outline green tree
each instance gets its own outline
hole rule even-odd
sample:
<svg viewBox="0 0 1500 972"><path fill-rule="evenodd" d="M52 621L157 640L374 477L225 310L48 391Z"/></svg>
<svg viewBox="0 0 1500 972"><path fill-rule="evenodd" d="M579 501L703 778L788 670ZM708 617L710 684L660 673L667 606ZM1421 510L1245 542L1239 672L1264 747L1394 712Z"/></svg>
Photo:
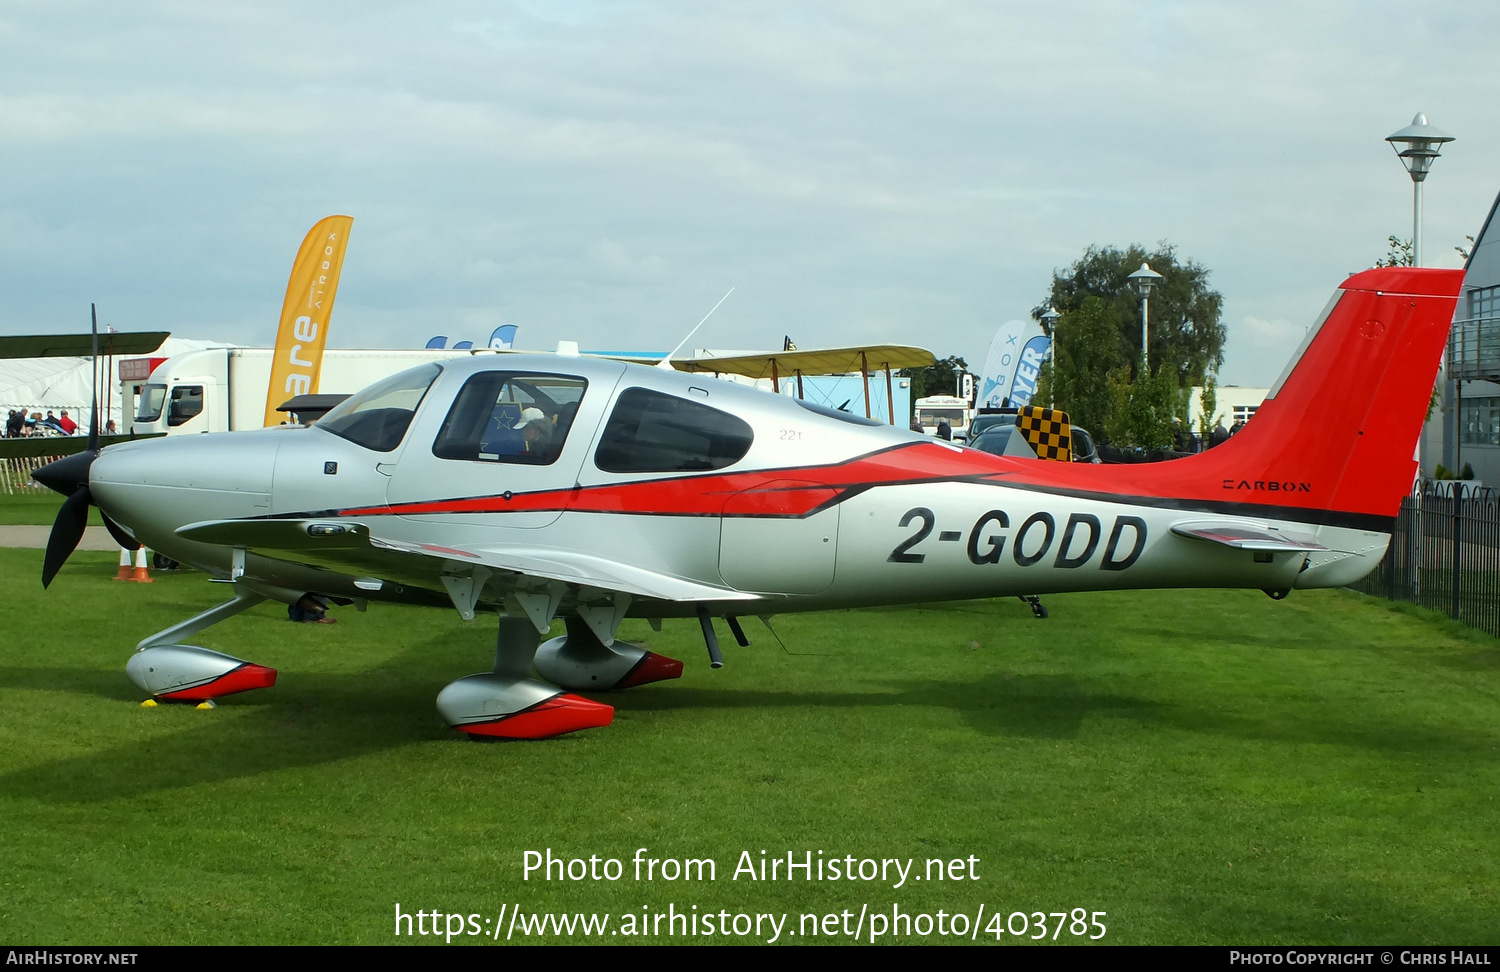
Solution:
<svg viewBox="0 0 1500 972"><path fill-rule="evenodd" d="M1153 252L1135 244L1126 249L1092 246L1071 267L1055 273L1048 301L1032 311L1037 320L1049 304L1064 315L1079 309L1090 296L1107 301L1115 308L1119 336L1117 356L1108 369L1127 367L1134 381L1141 358L1141 303L1128 278L1146 262L1163 277L1152 290L1149 302L1150 362L1174 362L1179 387L1200 384L1222 364L1226 330L1220 321L1223 297L1207 285L1210 270L1192 261L1179 261L1173 245L1161 242Z"/></svg>
<svg viewBox="0 0 1500 972"><path fill-rule="evenodd" d="M1118 380L1123 352L1118 308L1111 302L1097 297L1088 297L1075 309L1063 314L1055 324L1054 365L1048 371L1045 389L1054 405L1068 413L1072 422L1107 439L1112 438L1112 419L1116 407L1110 379L1113 373Z"/></svg>
<svg viewBox="0 0 1500 972"><path fill-rule="evenodd" d="M1165 362L1155 372L1133 383L1123 410L1123 439L1145 449L1172 449L1175 445L1177 425L1180 421L1187 392L1178 386L1175 373L1176 367L1170 362Z"/></svg>
<svg viewBox="0 0 1500 972"><path fill-rule="evenodd" d="M1217 409L1216 384L1216 378L1211 375L1205 379L1200 399L1202 407L1202 412L1200 418L1198 432L1203 442L1208 442L1213 430L1219 422L1220 416L1215 414Z"/></svg>
<svg viewBox="0 0 1500 972"><path fill-rule="evenodd" d="M1403 240L1391 234L1388 238L1388 251L1385 257L1375 263L1375 267L1401 267L1414 265L1414 249L1412 240Z"/></svg>
<svg viewBox="0 0 1500 972"><path fill-rule="evenodd" d="M1110 441L1160 449L1172 444L1174 416L1185 421L1187 397L1182 389L1211 380L1222 362L1226 330L1220 321L1223 297L1207 285L1209 270L1192 261L1179 261L1173 245L1162 242L1153 252L1136 245L1126 249L1092 246L1070 267L1054 274L1049 300L1032 311L1038 320L1049 304L1062 315L1056 323L1056 376L1048 383L1058 407L1068 411L1074 422ZM1127 278L1147 262L1162 278L1153 289L1149 303L1150 361L1157 366L1155 374L1141 375L1141 301Z"/></svg>

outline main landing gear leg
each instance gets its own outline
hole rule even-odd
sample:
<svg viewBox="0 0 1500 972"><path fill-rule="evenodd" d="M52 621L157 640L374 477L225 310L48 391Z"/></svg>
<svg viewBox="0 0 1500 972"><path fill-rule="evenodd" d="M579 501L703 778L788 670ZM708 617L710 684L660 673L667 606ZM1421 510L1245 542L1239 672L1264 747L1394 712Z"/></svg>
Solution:
<svg viewBox="0 0 1500 972"><path fill-rule="evenodd" d="M1039 619L1044 619L1048 617L1048 612L1037 595L1017 595L1018 599L1029 605L1035 617Z"/></svg>
<svg viewBox="0 0 1500 972"><path fill-rule="evenodd" d="M500 616L494 667L490 673L471 675L452 682L439 693L436 706L450 727L475 737L525 739L546 738L586 728L607 726L612 720L613 708L569 693L528 676L541 638L529 618Z"/></svg>
<svg viewBox="0 0 1500 972"><path fill-rule="evenodd" d="M265 596L237 587L234 598L144 639L137 647L137 652L126 665L127 673L134 683L157 699L185 702L202 702L226 695L275 685L276 670L201 647L176 643L178 639L189 636L264 601Z"/></svg>

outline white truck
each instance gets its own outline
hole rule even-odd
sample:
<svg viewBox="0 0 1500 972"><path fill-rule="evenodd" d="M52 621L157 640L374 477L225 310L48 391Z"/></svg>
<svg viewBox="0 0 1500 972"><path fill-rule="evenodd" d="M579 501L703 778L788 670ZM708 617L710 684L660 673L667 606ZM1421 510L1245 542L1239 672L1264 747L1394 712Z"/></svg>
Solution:
<svg viewBox="0 0 1500 972"><path fill-rule="evenodd" d="M970 421L974 413L969 399L956 396L927 396L917 400L914 410L924 432L936 436L940 422L947 422L954 440L962 441L967 434Z"/></svg>
<svg viewBox="0 0 1500 972"><path fill-rule="evenodd" d="M263 424L273 353L269 348L215 348L179 354L163 360L144 358L121 361L120 371L127 414L133 395L139 400L131 430L136 434L178 434L259 429ZM361 350L331 349L324 351L318 393L350 395L383 378L419 364L488 351L407 349Z"/></svg>

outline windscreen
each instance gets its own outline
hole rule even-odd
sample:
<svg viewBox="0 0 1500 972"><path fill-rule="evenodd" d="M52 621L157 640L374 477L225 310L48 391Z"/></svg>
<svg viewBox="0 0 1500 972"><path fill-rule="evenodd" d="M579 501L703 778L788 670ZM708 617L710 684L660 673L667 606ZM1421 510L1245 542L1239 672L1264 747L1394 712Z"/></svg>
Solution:
<svg viewBox="0 0 1500 972"><path fill-rule="evenodd" d="M160 418L166 396L166 386L162 384L148 384L142 389L137 412L135 419L140 422L155 422Z"/></svg>
<svg viewBox="0 0 1500 972"><path fill-rule="evenodd" d="M441 370L437 364L426 364L403 372L375 384L346 400L313 426L332 433L375 451L390 452L399 445L424 395Z"/></svg>

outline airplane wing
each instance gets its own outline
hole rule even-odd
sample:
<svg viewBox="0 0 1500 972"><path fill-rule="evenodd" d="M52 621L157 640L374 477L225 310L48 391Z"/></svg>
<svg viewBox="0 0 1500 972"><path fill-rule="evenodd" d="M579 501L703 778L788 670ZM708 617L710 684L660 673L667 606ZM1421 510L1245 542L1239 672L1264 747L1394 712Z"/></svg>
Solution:
<svg viewBox="0 0 1500 972"><path fill-rule="evenodd" d="M474 565L513 575L511 588L521 587L520 578L525 577L667 601L755 601L759 596L666 574L580 552L509 545L416 543L374 536L366 524L343 519L299 519L222 520L193 523L176 530L179 536L200 542L246 548L257 555L299 563L311 563L357 576L356 586L387 580L438 592L445 592L443 577L461 574L452 565Z"/></svg>
<svg viewBox="0 0 1500 972"><path fill-rule="evenodd" d="M62 457L83 451L88 445L87 428L72 436L39 436L0 440L0 460ZM101 448L119 443L160 437L161 433L147 436L133 436L129 434L99 437L99 444Z"/></svg>
<svg viewBox="0 0 1500 972"><path fill-rule="evenodd" d="M926 349L910 346L888 345L873 345L858 347L784 351L780 352L671 360L672 366L681 371L740 375L757 379L767 379L779 374L827 375L858 373L862 370L883 370L927 367L935 362L935 356Z"/></svg>
<svg viewBox="0 0 1500 972"><path fill-rule="evenodd" d="M0 358L71 357L90 357L93 353L95 337L89 333L76 334L55 334L0 336ZM171 332L107 332L97 335L99 356L149 353L158 349Z"/></svg>
<svg viewBox="0 0 1500 972"><path fill-rule="evenodd" d="M1302 537L1296 537L1267 529L1248 528L1242 524L1199 520L1175 522L1170 529L1176 535L1210 542L1237 549L1277 552L1302 552L1325 551L1327 547Z"/></svg>

